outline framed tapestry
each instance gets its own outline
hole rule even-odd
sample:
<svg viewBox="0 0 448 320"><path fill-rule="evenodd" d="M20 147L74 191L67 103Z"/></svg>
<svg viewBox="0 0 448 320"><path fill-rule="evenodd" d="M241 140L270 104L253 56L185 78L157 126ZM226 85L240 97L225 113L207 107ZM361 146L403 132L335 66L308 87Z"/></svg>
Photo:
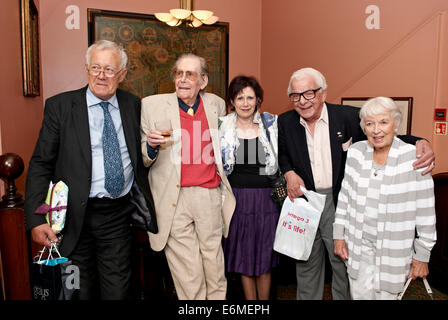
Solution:
<svg viewBox="0 0 448 320"><path fill-rule="evenodd" d="M114 41L124 47L128 55L127 74L126 78L119 87L142 98L149 95L175 92L173 81L170 76L171 69L178 57L184 53L193 53L206 59L209 69L209 79L207 90L225 99L228 77L228 45L229 27L228 23L216 23L212 25L204 25L198 28L194 28L183 25L176 27L171 27L156 19L154 15L130 13L92 9L88 9L88 27L89 45L98 40L104 39Z"/></svg>
<svg viewBox="0 0 448 320"><path fill-rule="evenodd" d="M396 103L400 110L402 114L402 122L400 127L397 133L401 135L411 134L412 109L413 105L413 97L390 97ZM361 108L363 105L370 97L341 97L341 104L348 105Z"/></svg>

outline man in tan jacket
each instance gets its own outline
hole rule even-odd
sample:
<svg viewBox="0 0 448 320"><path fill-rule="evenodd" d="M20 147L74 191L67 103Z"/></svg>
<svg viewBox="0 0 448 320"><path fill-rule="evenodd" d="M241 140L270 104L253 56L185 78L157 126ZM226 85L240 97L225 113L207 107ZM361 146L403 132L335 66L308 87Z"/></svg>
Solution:
<svg viewBox="0 0 448 320"><path fill-rule="evenodd" d="M230 222L235 206L235 199L223 170L218 134L218 117L225 115L225 101L218 96L204 92L208 82L208 68L204 59L192 54L180 56L173 67L172 74L176 89L176 93L147 96L142 101L142 148L145 166L151 166L148 177L152 188L159 230L157 234L148 233L152 250L159 251L164 249L179 299L225 299L227 283L224 272L224 259L221 243L222 236L227 237ZM166 138L167 132L157 127L157 122L170 119L171 129L170 136Z"/></svg>

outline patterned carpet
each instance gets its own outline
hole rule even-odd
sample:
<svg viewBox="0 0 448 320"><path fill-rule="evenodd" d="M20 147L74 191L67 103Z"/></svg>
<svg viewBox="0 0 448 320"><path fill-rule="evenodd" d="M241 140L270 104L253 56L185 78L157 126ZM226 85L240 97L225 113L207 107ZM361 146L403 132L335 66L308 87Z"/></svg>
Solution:
<svg viewBox="0 0 448 320"><path fill-rule="evenodd" d="M411 282L402 300L431 300L425 289L423 282L419 279ZM279 285L277 289L277 300L295 300L296 294L296 285ZM434 300L448 300L448 295L432 287L433 295ZM329 283L326 283L324 291L324 300L332 300L331 287Z"/></svg>
<svg viewBox="0 0 448 320"><path fill-rule="evenodd" d="M295 261L281 254L280 263L272 272L274 288L271 293L273 299L282 300L296 300L295 267ZM412 280L402 300L430 300L423 283L422 279ZM324 295L323 300L332 300L331 289L331 267L329 267L329 262L327 257L326 266ZM443 292L435 288L432 284L431 288L433 292L433 296L434 300L448 300L448 291L445 286ZM432 280L429 280L430 285Z"/></svg>

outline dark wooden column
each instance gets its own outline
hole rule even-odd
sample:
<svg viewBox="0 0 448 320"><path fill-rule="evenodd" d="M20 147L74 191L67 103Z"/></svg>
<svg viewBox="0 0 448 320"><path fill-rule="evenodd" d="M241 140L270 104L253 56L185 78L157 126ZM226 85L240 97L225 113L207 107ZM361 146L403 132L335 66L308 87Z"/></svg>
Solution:
<svg viewBox="0 0 448 320"><path fill-rule="evenodd" d="M27 300L31 298L28 256L29 258L27 239L25 228L23 202L22 195L18 193L15 184L15 179L19 178L24 170L24 164L22 159L17 155L10 152L0 156L0 178L6 182L6 194L2 196L2 200L0 203L0 250L3 275L1 275L3 281L2 285L5 295L4 299L9 300Z"/></svg>

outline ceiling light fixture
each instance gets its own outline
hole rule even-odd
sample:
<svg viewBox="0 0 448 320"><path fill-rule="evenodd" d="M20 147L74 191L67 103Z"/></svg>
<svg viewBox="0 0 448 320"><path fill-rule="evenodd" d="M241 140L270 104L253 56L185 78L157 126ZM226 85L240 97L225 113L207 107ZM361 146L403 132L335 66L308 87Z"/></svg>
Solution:
<svg viewBox="0 0 448 320"><path fill-rule="evenodd" d="M159 20L171 26L177 26L181 25L184 20L187 26L192 27L198 27L204 24L209 25L213 24L218 21L218 17L213 15L213 11L203 10L193 10L193 0L180 0L180 9L171 9L169 13L155 13L155 17Z"/></svg>

